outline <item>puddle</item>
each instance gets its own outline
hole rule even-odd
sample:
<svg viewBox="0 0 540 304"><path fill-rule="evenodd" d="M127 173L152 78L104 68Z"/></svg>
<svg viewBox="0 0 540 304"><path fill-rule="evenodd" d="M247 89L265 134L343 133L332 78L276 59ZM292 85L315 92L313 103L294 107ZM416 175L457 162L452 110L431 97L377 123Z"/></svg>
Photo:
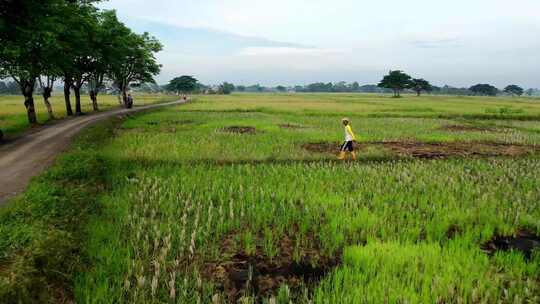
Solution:
<svg viewBox="0 0 540 304"><path fill-rule="evenodd" d="M489 254L493 254L498 251L508 251L513 250L521 252L528 260L532 257L533 251L540 250L540 237L533 233L529 231L525 230L519 230L515 236L495 236L490 240L482 245L481 248Z"/></svg>

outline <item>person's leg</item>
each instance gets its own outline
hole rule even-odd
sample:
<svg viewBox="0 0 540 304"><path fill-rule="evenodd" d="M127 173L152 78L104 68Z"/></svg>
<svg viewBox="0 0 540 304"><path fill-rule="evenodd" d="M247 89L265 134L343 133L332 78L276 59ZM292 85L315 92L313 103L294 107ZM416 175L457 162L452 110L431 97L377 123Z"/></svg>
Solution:
<svg viewBox="0 0 540 304"><path fill-rule="evenodd" d="M351 140L349 147L349 150L351 154L353 160L356 160L357 157L356 152L354 149L354 144Z"/></svg>
<svg viewBox="0 0 540 304"><path fill-rule="evenodd" d="M346 154L346 148L347 142L346 142L341 146L340 151L338 158L340 160L345 160Z"/></svg>

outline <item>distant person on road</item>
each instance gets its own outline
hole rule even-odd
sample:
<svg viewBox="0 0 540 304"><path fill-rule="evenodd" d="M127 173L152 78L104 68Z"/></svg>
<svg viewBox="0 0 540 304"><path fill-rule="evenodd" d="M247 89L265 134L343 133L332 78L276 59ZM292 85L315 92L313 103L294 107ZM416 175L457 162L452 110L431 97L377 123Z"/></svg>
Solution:
<svg viewBox="0 0 540 304"><path fill-rule="evenodd" d="M127 99L127 106L128 108L132 108L134 102L133 98L131 94L128 94Z"/></svg>
<svg viewBox="0 0 540 304"><path fill-rule="evenodd" d="M352 129L352 127L349 118L345 118L341 120L343 125L344 125L345 129L345 140L342 146L341 145L340 153L338 159L341 160L345 160L347 152L351 153L352 159L356 161L356 153L354 150L354 142L356 139L356 137Z"/></svg>

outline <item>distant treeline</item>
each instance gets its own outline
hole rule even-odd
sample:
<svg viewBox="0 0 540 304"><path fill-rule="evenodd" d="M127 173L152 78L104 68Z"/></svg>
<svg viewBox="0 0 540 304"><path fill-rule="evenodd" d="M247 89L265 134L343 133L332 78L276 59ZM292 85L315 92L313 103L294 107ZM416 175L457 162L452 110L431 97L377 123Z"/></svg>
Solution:
<svg viewBox="0 0 540 304"><path fill-rule="evenodd" d="M292 92L321 93L392 93L393 89L382 88L375 84L369 84L361 85L357 82L349 83L344 82L330 83L324 83L320 82L306 85L288 86L262 86L258 84L247 86L239 85L235 86L235 92L249 92L253 93L268 92ZM442 86L432 86L432 90L428 93L435 95L452 95L467 96L482 95L468 88L462 88L446 85ZM524 95L531 96L540 96L540 89L531 88L524 91ZM405 89L404 91L408 93L415 93L415 91L411 89ZM496 94L504 94L504 90L497 90Z"/></svg>

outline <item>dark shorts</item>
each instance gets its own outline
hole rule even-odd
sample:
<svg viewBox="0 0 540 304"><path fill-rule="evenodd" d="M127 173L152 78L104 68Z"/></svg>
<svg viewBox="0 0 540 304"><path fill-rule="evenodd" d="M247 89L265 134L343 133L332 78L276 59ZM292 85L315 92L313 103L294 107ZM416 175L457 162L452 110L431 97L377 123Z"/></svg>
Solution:
<svg viewBox="0 0 540 304"><path fill-rule="evenodd" d="M353 141L345 141L341 147L340 151L344 152L348 151L349 152L353 152L354 150Z"/></svg>

